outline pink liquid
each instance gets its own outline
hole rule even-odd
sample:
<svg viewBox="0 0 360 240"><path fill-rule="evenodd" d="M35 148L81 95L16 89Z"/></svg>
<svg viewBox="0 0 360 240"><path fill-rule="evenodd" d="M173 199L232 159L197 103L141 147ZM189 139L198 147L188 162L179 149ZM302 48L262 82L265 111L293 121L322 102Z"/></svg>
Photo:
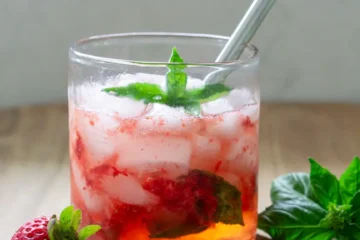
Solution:
<svg viewBox="0 0 360 240"><path fill-rule="evenodd" d="M180 225L189 220L194 195L211 193L211 184L201 184L189 181L183 184L176 184L176 180L181 176L186 176L192 170L205 170L223 178L241 192L243 225L207 221L205 230L175 238L181 240L242 240L255 239L257 220L257 181L258 159L258 120L247 113L252 109L258 109L258 105L250 105L235 111L200 118L188 116L163 116L159 115L135 118L124 118L87 111L70 106L70 146L71 168L71 189L72 203L83 211L83 224L100 224L103 230L91 239L114 240L148 240L155 226L161 230ZM206 214L210 214L216 202L207 200Z"/></svg>

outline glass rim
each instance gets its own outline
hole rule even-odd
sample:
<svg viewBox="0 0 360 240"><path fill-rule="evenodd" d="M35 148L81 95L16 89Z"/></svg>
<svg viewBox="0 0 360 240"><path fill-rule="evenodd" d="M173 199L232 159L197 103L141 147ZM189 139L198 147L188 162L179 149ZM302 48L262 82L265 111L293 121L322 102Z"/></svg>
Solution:
<svg viewBox="0 0 360 240"><path fill-rule="evenodd" d="M116 58L104 57L96 55L85 53L78 49L83 45L95 41L103 41L109 39L123 38L130 37L152 37L150 36L159 37L163 36L172 37L180 37L188 38L186 37L220 40L229 40L230 37L219 35L212 34L194 33L166 32L128 32L126 33L119 33L96 35L81 39L77 41L70 47L69 52L69 56L73 55L74 56L86 62L90 62L104 64L123 64L127 65L148 66L155 66L182 65L186 65L189 67L202 67L206 66L215 67L231 67L242 66L250 64L255 61L258 57L258 49L255 45L249 44L245 44L245 48L249 50L251 54L247 59L243 60L234 60L222 62L195 62L173 63L166 62L144 61L140 61Z"/></svg>

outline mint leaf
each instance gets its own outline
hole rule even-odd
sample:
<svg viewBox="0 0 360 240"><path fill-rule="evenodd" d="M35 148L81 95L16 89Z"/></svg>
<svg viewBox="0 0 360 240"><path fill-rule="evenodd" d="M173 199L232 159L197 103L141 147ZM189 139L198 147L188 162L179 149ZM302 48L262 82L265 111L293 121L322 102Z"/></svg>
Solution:
<svg viewBox="0 0 360 240"><path fill-rule="evenodd" d="M311 186L313 190L315 195L317 198L320 205L326 209L327 209L330 203L341 204L341 200L339 188L339 182L336 177L328 170L319 165L314 159L310 158L309 161L311 165L310 178Z"/></svg>
<svg viewBox="0 0 360 240"><path fill-rule="evenodd" d="M345 171L340 178L340 185L342 197L344 201L344 203L349 203L353 197L360 189L360 161L359 157L356 156Z"/></svg>
<svg viewBox="0 0 360 240"><path fill-rule="evenodd" d="M169 70L166 75L166 92L163 91L159 85L147 83L133 83L123 87L113 87L102 89L105 92L120 97L128 97L138 101L142 101L146 104L151 103L157 103L167 105L171 107L183 107L188 114L199 116L201 112L201 104L207 102L215 100L228 94L232 89L222 84L205 85L204 87L195 89L188 90L186 89L187 83L187 73L183 70L187 67L177 51L178 50L174 47L167 66Z"/></svg>
<svg viewBox="0 0 360 240"><path fill-rule="evenodd" d="M88 225L81 229L78 235L78 239L81 240L85 240L91 236L97 233L101 228L99 225Z"/></svg>
<svg viewBox="0 0 360 240"><path fill-rule="evenodd" d="M227 95L231 90L232 89L223 84L212 84L210 85L206 85L202 88L188 90L186 95L189 99L198 101L201 103L203 103L215 100L219 98Z"/></svg>
<svg viewBox="0 0 360 240"><path fill-rule="evenodd" d="M184 97L186 91L187 79L187 74L183 71L186 67L186 65L182 64L169 64L168 67L169 71L166 75L166 80L167 91L170 101L174 101L178 98ZM179 55L175 46L172 50L172 52L171 56L169 60L170 63L183 63L183 60Z"/></svg>
<svg viewBox="0 0 360 240"><path fill-rule="evenodd" d="M190 170L189 176L193 178L194 176L201 180L198 182L200 183L205 180L210 182L213 187L213 196L215 196L217 200L217 209L212 219L215 223L220 222L227 224L239 224L243 225L242 210L241 193L236 187L232 185L223 178L210 172L205 171L196 169Z"/></svg>
<svg viewBox="0 0 360 240"><path fill-rule="evenodd" d="M115 87L107 88L103 89L103 91L120 97L127 97L131 98L135 100L141 100L145 102L143 103L165 103L167 102L167 98L166 94L162 90L160 86L155 84L145 83L134 83L130 84L125 87Z"/></svg>
<svg viewBox="0 0 360 240"><path fill-rule="evenodd" d="M264 211L259 214L259 222L258 227L269 234L272 238L282 240L311 240L317 239L325 240L330 239L335 236L334 232L319 226L319 222L326 216L326 210L324 209L316 202L315 197L310 185L310 178L308 174L302 173L293 173L281 176L274 180L271 187L271 198L273 204Z"/></svg>
<svg viewBox="0 0 360 240"><path fill-rule="evenodd" d="M197 102L191 102L189 103L184 106L185 111L189 114L191 115L198 116L201 114L201 105Z"/></svg>

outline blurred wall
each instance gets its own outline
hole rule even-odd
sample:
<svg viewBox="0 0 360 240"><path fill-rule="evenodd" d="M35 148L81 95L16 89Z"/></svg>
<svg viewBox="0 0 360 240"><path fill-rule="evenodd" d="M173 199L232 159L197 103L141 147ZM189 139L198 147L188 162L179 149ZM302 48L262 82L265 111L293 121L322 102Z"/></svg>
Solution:
<svg viewBox="0 0 360 240"><path fill-rule="evenodd" d="M67 53L69 45L77 39L91 35L118 32L141 31L166 31L195 32L230 35L250 4L251 0L183 0L179 1L171 0L102 0L0 0L0 107L29 104L66 101L67 69ZM303 101L360 102L360 81L358 75L360 67L360 29L359 18L360 0L300 0L278 0L273 9L259 30L253 42L260 48L262 60L261 76L262 98L266 101Z"/></svg>

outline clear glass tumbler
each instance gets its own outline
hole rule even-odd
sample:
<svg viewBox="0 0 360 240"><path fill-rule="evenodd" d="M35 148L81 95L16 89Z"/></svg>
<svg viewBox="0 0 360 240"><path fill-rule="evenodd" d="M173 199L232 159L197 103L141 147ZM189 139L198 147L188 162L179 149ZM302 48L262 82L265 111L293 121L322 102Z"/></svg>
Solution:
<svg viewBox="0 0 360 240"><path fill-rule="evenodd" d="M229 38L215 35L170 33L131 33L97 36L78 41L69 51L69 118L71 173L71 192L72 204L83 211L83 224L99 224L103 229L91 239L118 240L176 239L181 240L244 240L255 239L257 223L257 198L259 99L258 75L259 56L255 46L247 46L240 60L218 63L213 62ZM217 75L209 82L204 80L210 74Z"/></svg>

